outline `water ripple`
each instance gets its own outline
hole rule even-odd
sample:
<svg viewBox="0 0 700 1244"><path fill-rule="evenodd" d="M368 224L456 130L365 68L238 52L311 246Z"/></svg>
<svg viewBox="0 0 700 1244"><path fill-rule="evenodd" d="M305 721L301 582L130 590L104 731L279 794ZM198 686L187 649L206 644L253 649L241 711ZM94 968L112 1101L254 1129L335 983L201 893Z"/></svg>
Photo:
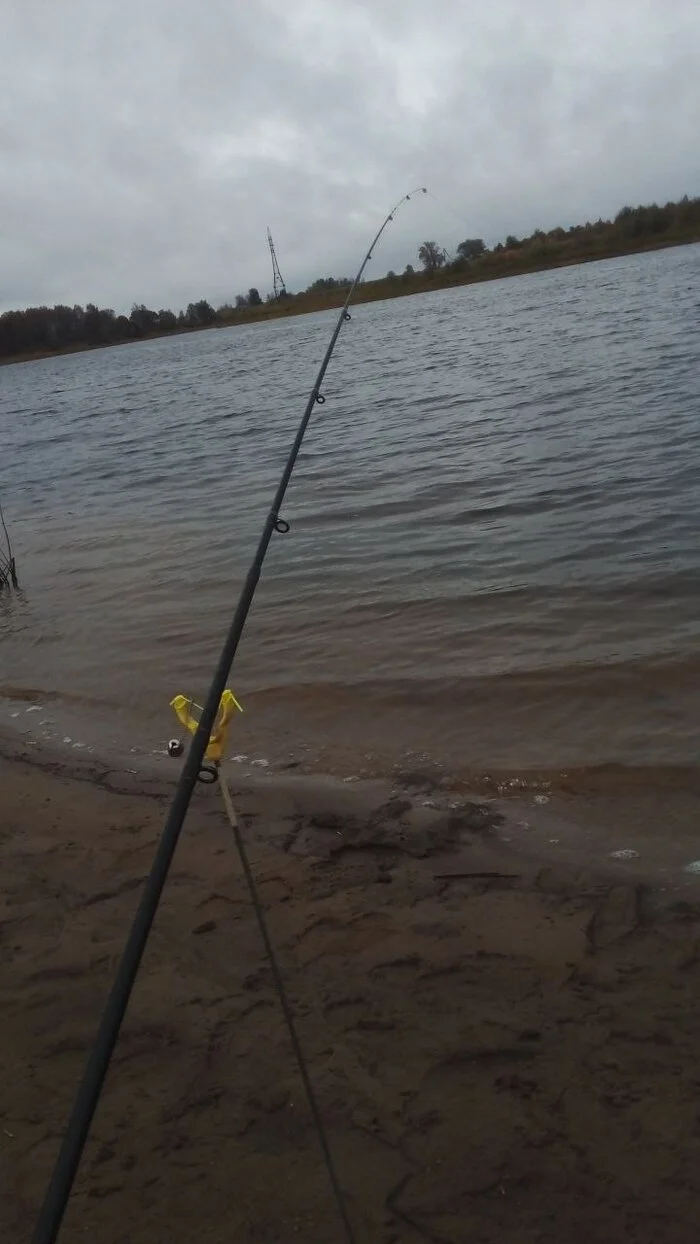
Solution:
<svg viewBox="0 0 700 1244"><path fill-rule="evenodd" d="M284 508L293 534L273 543L235 680L251 701L250 727L322 747L433 751L455 765L506 758L512 764L684 761L697 753L700 478L700 343L697 331L699 246L359 307L343 334L324 386L327 403L315 413ZM0 688L7 699L29 686L48 699L109 707L110 731L140 747L171 729L166 703L178 687L201 693L335 317L326 314L198 334L0 368L1 490L13 531L25 596L0 600ZM674 663L667 695L661 688L660 661Z"/></svg>

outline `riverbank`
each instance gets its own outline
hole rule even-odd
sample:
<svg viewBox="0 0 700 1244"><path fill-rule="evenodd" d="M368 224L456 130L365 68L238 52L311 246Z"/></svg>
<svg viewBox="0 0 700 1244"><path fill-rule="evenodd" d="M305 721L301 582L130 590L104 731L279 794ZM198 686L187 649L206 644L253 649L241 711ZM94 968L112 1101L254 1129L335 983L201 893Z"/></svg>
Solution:
<svg viewBox="0 0 700 1244"><path fill-rule="evenodd" d="M516 249L489 252L478 260L450 265L431 273L415 272L363 282L357 289L353 299L355 304L386 300L549 271L654 251L695 244L700 241L700 228L694 228L685 236L643 238L635 243L621 245L619 240L602 242L587 238L585 245L575 244L550 248L519 245ZM147 333L121 340L73 344L54 349L34 349L0 356L0 365L36 361L46 358L182 335L338 309L344 304L347 286L333 289L305 291L278 301L237 309L231 307L219 308L214 322L198 327L191 326Z"/></svg>
<svg viewBox="0 0 700 1244"><path fill-rule="evenodd" d="M389 783L348 784L288 775L230 780L358 1236L391 1244L422 1238L456 1244L597 1239L610 1244L690 1244L696 1233L700 1146L696 1104L700 906L695 890L658 892L616 862L606 874L566 860L556 865L505 842L511 810L466 794L450 797L430 775L413 773ZM161 905L66 1219L66 1239L92 1237L106 1244L232 1240L325 1243L340 1236L314 1135L217 790L198 790ZM2 1238L27 1239L161 826L172 783L85 763L71 771L58 761L23 759L2 758L3 819L0 840L2 947L0 1057L4 1087L1 1149L7 1172L0 1200Z"/></svg>

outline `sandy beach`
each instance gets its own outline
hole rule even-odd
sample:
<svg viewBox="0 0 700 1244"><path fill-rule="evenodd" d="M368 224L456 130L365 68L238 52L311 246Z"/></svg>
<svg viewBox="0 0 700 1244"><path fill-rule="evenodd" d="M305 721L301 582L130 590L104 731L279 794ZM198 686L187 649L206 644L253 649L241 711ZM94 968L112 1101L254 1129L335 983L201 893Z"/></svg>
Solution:
<svg viewBox="0 0 700 1244"><path fill-rule="evenodd" d="M400 783L345 784L291 774L231 784L359 1241L448 1244L561 1242L684 1244L696 1240L700 1183L699 1043L700 894L657 890L638 876L590 871L568 858L558 865L501 841L498 806L467 795L448 799L429 775L405 774ZM218 791L201 789L183 834L60 1237L114 1244L341 1241L343 1237ZM72 773L28 755L0 760L1 1131L0 1238L13 1244L28 1239L164 816L171 785L88 766Z"/></svg>

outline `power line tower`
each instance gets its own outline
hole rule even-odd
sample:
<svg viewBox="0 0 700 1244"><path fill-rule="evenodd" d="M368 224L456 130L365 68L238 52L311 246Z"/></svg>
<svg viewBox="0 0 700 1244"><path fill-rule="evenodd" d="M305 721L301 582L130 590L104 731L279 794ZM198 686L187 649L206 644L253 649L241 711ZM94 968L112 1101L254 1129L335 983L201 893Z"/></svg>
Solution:
<svg viewBox="0 0 700 1244"><path fill-rule="evenodd" d="M286 287L279 268L272 236L269 226L267 232L268 241L271 257L273 275L274 297L277 299L286 296Z"/></svg>

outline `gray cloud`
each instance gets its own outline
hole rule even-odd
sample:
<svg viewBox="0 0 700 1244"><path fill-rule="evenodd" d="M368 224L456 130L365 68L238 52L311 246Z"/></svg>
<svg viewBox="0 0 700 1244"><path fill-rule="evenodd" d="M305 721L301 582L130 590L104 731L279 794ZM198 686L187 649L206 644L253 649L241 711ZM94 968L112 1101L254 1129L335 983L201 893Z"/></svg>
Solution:
<svg viewBox="0 0 700 1244"><path fill-rule="evenodd" d="M578 0L493 0L486 6L461 0L169 0L24 0L0 0L0 306L94 300L124 311L134 300L176 308L201 295L218 303L253 284L266 291L270 283L265 227L271 225L286 281L295 289L319 275L351 273L383 213L404 191L425 183L436 196L406 207L378 252L373 275L413 262L419 241L433 236L449 249L465 234L497 238L613 213L623 204L700 193L700 7L695 0Z"/></svg>

